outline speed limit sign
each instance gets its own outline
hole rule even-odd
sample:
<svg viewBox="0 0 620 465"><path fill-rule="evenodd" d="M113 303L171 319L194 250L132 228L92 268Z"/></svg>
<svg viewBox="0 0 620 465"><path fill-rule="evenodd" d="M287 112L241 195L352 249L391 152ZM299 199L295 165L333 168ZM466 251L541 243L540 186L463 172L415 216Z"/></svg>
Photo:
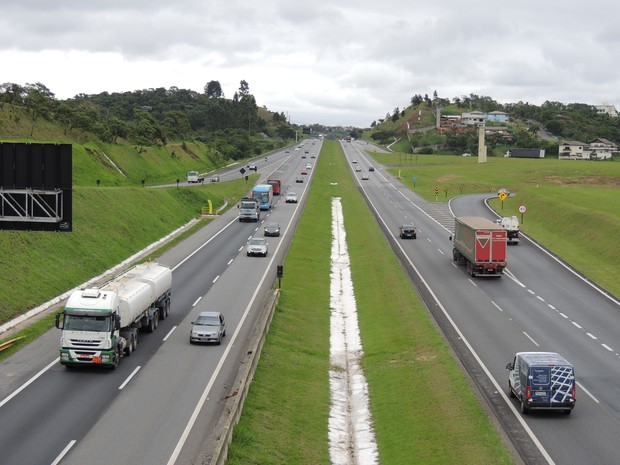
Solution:
<svg viewBox="0 0 620 465"><path fill-rule="evenodd" d="M527 210L526 206L522 205L521 204L518 208L518 211L522 214L524 214Z"/></svg>

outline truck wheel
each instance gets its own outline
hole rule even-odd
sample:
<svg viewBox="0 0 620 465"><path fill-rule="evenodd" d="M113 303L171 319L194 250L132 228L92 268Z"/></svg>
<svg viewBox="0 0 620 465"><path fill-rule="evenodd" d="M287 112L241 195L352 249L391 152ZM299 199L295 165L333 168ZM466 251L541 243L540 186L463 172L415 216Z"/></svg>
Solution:
<svg viewBox="0 0 620 465"><path fill-rule="evenodd" d="M125 349L125 355L130 357L133 351L133 336L134 335L130 336L127 342L127 345Z"/></svg>
<svg viewBox="0 0 620 465"><path fill-rule="evenodd" d="M117 347L116 349L113 356L114 360L113 363L110 368L111 370L115 370L118 367L120 359L120 352Z"/></svg>
<svg viewBox="0 0 620 465"><path fill-rule="evenodd" d="M524 415L527 415L529 413L529 409L526 405L526 403L522 398L521 401L521 405L520 403L521 411Z"/></svg>

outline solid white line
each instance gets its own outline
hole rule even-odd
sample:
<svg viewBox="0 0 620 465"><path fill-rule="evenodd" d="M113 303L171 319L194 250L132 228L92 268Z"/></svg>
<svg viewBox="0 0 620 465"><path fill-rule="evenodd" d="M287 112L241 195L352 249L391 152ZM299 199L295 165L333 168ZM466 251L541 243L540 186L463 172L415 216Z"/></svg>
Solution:
<svg viewBox="0 0 620 465"><path fill-rule="evenodd" d="M163 339L163 342L166 342L168 338L172 335L172 333L176 330L177 326L176 325L172 327L172 328Z"/></svg>
<svg viewBox="0 0 620 465"><path fill-rule="evenodd" d="M141 366L137 366L124 382L120 385L118 389L121 390L126 386L137 373L141 368Z"/></svg>
<svg viewBox="0 0 620 465"><path fill-rule="evenodd" d="M539 345L529 334L524 331L523 330L523 334L534 344L538 347L539 347Z"/></svg>
<svg viewBox="0 0 620 465"><path fill-rule="evenodd" d="M582 390L594 401L598 404L600 403L598 399L593 396L582 384L576 381L577 386Z"/></svg>
<svg viewBox="0 0 620 465"><path fill-rule="evenodd" d="M492 305L493 305L501 312L503 312L503 310L498 304L493 301L491 301Z"/></svg>
<svg viewBox="0 0 620 465"><path fill-rule="evenodd" d="M199 303L202 298L202 296L201 296L199 297L198 297L196 301L192 304L192 307L194 307Z"/></svg>
<svg viewBox="0 0 620 465"><path fill-rule="evenodd" d="M10 395L5 398L0 404L0 408L10 401L13 398L17 395L41 376L53 366L59 362L59 358L57 358L45 367L16 390Z"/></svg>
<svg viewBox="0 0 620 465"><path fill-rule="evenodd" d="M75 444L77 441L72 439L59 455L51 464L51 465L55 465L59 464L64 457Z"/></svg>

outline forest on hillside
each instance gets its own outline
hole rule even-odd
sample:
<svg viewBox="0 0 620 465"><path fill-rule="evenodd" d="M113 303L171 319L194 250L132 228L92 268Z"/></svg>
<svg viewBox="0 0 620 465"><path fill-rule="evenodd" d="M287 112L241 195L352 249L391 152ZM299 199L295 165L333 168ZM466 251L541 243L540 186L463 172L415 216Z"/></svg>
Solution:
<svg viewBox="0 0 620 465"><path fill-rule="evenodd" d="M97 139L110 143L126 143L142 146L163 145L175 141L198 140L215 147L225 156L232 159L239 159L261 153L267 139L283 141L294 139L296 128L288 123L283 113L271 112L264 108L259 108L247 82L243 80L232 98L225 98L218 80L206 83L203 93L175 87L139 90L117 93L105 92L93 95L80 94L70 99L60 100L42 83L21 85L13 83L0 84L0 105L11 105L25 110L31 124L30 137L34 132L38 120L43 119L60 125L66 135L76 131L82 134L91 134Z"/></svg>

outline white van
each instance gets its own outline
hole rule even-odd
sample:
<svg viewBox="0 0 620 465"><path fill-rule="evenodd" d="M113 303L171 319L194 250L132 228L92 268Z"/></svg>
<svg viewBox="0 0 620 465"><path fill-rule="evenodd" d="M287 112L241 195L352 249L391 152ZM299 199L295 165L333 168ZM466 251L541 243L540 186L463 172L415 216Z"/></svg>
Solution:
<svg viewBox="0 0 620 465"><path fill-rule="evenodd" d="M550 410L561 410L566 414L570 414L575 405L575 378L573 365L560 355L552 352L520 352L515 355L513 362L507 364L506 368L509 372L509 394L511 398L517 398L520 402L521 412L527 414L531 410L541 409Z"/></svg>

